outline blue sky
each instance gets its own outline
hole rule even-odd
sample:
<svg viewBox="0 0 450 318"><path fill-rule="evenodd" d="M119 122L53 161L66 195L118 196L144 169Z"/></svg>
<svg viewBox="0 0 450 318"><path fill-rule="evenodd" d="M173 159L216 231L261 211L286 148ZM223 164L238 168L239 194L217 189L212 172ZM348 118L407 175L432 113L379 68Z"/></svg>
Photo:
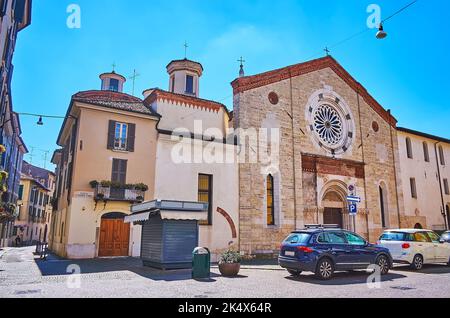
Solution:
<svg viewBox="0 0 450 318"><path fill-rule="evenodd" d="M222 102L232 109L232 91L230 83L237 76L239 68L237 58L244 56L246 74L250 75L301 62L324 55L322 49L365 29L368 16L366 10L369 4L376 3L381 7L384 19L411 0L345 0L282 0L278 1L234 0L131 0L40 0L33 3L32 25L20 33L14 58L13 97L15 111L54 115L65 115L71 97L75 92L100 88L99 74L111 70L114 61L117 65L116 71L128 77L136 69L141 75L136 82L136 96L149 87L168 88L168 79L165 67L170 60L184 57L183 42L188 41L188 58L201 62L205 69L200 91L201 97ZM450 88L448 55L450 51L450 0L421 0L385 24L389 37L383 41L375 40L375 29L332 49L332 54L386 109L391 109L402 126L450 138L450 103L447 98ZM62 120L47 119L41 128L36 125L37 118L21 117L24 139L30 150L34 147L33 164L44 166L44 151L49 150L48 161L56 145L56 139ZM66 24L68 4L77 3L81 9L81 29L69 29ZM132 86L129 80L124 91L131 93ZM52 168L51 163L45 162L46 168Z"/></svg>

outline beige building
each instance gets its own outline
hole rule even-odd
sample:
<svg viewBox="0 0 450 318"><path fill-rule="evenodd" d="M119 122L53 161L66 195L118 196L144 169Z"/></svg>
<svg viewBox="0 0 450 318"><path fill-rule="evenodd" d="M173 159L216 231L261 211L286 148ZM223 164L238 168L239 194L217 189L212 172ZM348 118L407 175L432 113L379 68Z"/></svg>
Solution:
<svg viewBox="0 0 450 318"><path fill-rule="evenodd" d="M396 119L375 100L366 90L330 56L257 75L237 78L232 84L234 91L234 124L236 128L250 129L263 127L269 130L280 129L279 144L268 144L269 148L279 147L279 163L270 165L263 163L254 164L240 163L240 250L249 255L276 254L280 243L290 231L309 223L338 224L345 228L354 230L372 241L376 241L383 229L402 226L401 222L403 214L402 181L398 170L399 160ZM357 207L358 213L354 222L349 213L348 195L354 195L362 199Z"/></svg>
<svg viewBox="0 0 450 318"><path fill-rule="evenodd" d="M133 255L135 239L134 227L124 223L124 217L129 214L131 204L154 198L154 166L158 115L143 105L142 100L122 92L124 77L113 72L100 75L103 90L79 92L73 96L57 142L63 148L55 152L52 162L56 164L57 183L55 209L52 225L51 249L61 256L73 259L90 258L101 256L126 256Z"/></svg>
<svg viewBox="0 0 450 318"><path fill-rule="evenodd" d="M401 226L413 228L426 228L438 231L449 229L450 219L450 191L449 187L450 173L450 140L403 128L398 128L398 139L400 158L400 165L405 213L405 219Z"/></svg>
<svg viewBox="0 0 450 318"><path fill-rule="evenodd" d="M49 171L32 165L24 161L22 168L19 191L19 198L18 202L19 212L15 222L15 231L21 239L22 244L34 244L37 242L48 242L50 235L50 229L52 214L52 205L51 200L54 194L55 184L55 174Z"/></svg>

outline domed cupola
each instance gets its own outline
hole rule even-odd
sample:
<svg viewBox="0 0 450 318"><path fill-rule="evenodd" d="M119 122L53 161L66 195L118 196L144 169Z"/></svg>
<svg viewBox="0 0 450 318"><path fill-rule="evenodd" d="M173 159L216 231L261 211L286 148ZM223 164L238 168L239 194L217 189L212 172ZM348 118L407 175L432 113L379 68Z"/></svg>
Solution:
<svg viewBox="0 0 450 318"><path fill-rule="evenodd" d="M199 97L199 80L203 72L203 68L201 64L197 62L186 59L181 60L175 60L171 62L167 65L167 71L170 77L169 87L169 91L173 93L181 94L190 96Z"/></svg>
<svg viewBox="0 0 450 318"><path fill-rule="evenodd" d="M105 73L100 75L101 83L101 90L109 91L113 91L122 93L124 84L126 82L126 78L122 75L118 74L114 71L113 71L109 73Z"/></svg>

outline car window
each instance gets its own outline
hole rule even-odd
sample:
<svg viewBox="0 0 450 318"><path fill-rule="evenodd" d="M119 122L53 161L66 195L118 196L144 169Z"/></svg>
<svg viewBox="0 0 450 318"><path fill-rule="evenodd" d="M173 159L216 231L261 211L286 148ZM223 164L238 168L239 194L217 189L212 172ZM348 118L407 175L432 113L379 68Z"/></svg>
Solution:
<svg viewBox="0 0 450 318"><path fill-rule="evenodd" d="M327 233L320 233L322 234L318 235L317 242L322 244L326 244L330 243L330 239Z"/></svg>
<svg viewBox="0 0 450 318"><path fill-rule="evenodd" d="M414 236L416 242L431 242L431 241L427 234L423 232L417 232L419 233L415 233Z"/></svg>
<svg viewBox="0 0 450 318"><path fill-rule="evenodd" d="M285 243L294 244L305 243L309 240L311 235L307 233L295 233L297 234L292 234L286 238Z"/></svg>
<svg viewBox="0 0 450 318"><path fill-rule="evenodd" d="M450 242L450 233L445 233L442 235L442 239L447 242Z"/></svg>
<svg viewBox="0 0 450 318"><path fill-rule="evenodd" d="M427 233L433 243L439 243L440 241L440 236L433 232L429 232Z"/></svg>
<svg viewBox="0 0 450 318"><path fill-rule="evenodd" d="M406 233L396 232L385 232L380 238L380 240L389 241L405 241Z"/></svg>
<svg viewBox="0 0 450 318"><path fill-rule="evenodd" d="M345 237L343 233L335 232L330 232L326 234L328 234L329 242L332 244L347 244L346 238Z"/></svg>
<svg viewBox="0 0 450 318"><path fill-rule="evenodd" d="M360 246L360 245L364 246L366 243L366 241L357 235L352 233L346 232L345 231L345 235L347 240L350 245L356 245Z"/></svg>

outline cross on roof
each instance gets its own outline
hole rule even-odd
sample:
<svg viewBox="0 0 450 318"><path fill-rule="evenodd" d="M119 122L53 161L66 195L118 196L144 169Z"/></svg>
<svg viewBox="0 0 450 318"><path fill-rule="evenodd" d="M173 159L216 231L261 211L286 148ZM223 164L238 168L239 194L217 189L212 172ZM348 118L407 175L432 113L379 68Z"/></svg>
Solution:
<svg viewBox="0 0 450 318"><path fill-rule="evenodd" d="M187 41L186 40L184 44L185 54L185 60L187 57L187 50L189 46L188 45Z"/></svg>
<svg viewBox="0 0 450 318"><path fill-rule="evenodd" d="M242 55L239 60L236 61L240 62L240 65L243 66L243 63L247 62L243 59Z"/></svg>
<svg viewBox="0 0 450 318"><path fill-rule="evenodd" d="M326 48L325 46L324 52L325 50L326 56L329 56L330 55L330 51L327 46Z"/></svg>
<svg viewBox="0 0 450 318"><path fill-rule="evenodd" d="M132 75L128 78L131 79L133 83L132 94L134 97L135 89L135 82L138 76L139 78L140 74L138 73L137 72L135 68Z"/></svg>
<svg viewBox="0 0 450 318"><path fill-rule="evenodd" d="M114 61L112 65L113 68L112 72L115 72L116 64Z"/></svg>

